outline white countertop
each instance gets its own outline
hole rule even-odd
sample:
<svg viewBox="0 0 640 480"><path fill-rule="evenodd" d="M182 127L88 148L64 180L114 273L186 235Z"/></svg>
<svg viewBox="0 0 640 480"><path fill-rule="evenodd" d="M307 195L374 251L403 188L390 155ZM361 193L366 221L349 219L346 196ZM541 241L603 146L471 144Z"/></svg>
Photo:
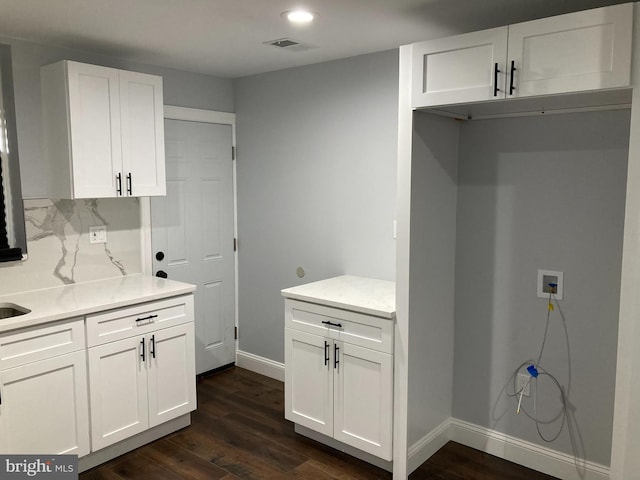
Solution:
<svg viewBox="0 0 640 480"><path fill-rule="evenodd" d="M36 325L58 320L75 317L106 310L193 292L197 288L193 285L155 277L138 274L108 279L0 296L0 304L6 303L13 304L30 309L30 313L0 320L0 332Z"/></svg>
<svg viewBox="0 0 640 480"><path fill-rule="evenodd" d="M343 309L377 316L390 319L395 318L395 282L352 276L341 276L285 289L280 292L284 297Z"/></svg>

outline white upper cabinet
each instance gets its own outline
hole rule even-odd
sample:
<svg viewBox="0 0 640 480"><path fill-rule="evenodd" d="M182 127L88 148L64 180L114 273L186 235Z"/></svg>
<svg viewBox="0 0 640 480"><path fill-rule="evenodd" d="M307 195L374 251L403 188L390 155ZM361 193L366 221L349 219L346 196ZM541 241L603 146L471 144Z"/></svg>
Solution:
<svg viewBox="0 0 640 480"><path fill-rule="evenodd" d="M414 107L490 100L505 97L505 59L507 55L507 26L413 44L412 95L412 103Z"/></svg>
<svg viewBox="0 0 640 480"><path fill-rule="evenodd" d="M53 198L98 198L128 196L147 196L166 195L165 179L162 77L69 61L62 61L41 68L43 112L44 152L50 166L50 179L49 196Z"/></svg>
<svg viewBox="0 0 640 480"><path fill-rule="evenodd" d="M164 141L164 122L162 84L162 77L121 70L119 74L121 125L122 157L122 172L125 177L126 191L122 194L132 196L151 196L166 195Z"/></svg>
<svg viewBox="0 0 640 480"><path fill-rule="evenodd" d="M633 4L629 3L546 18L513 25L414 44L412 60L412 107L416 108L440 105L464 103L625 87L630 85L630 76Z"/></svg>
<svg viewBox="0 0 640 480"><path fill-rule="evenodd" d="M513 79L514 88L511 95L519 97L630 86L633 4L628 4L590 10L517 24L509 27L508 56L509 83ZM511 74L511 61L516 71Z"/></svg>

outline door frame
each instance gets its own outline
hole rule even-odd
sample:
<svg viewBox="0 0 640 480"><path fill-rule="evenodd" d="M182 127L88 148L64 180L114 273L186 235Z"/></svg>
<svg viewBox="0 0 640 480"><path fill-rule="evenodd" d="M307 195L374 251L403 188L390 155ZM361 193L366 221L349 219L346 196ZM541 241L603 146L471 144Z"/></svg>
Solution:
<svg viewBox="0 0 640 480"><path fill-rule="evenodd" d="M168 105L164 105L164 119L178 120L213 124L230 125L232 130L232 147L234 151L232 158L233 232L234 236L237 240L237 189L236 148L236 117L235 113L224 112ZM151 236L151 197L139 197L140 202L141 236L141 271L143 275L153 276L153 256ZM238 329L238 253L237 248L234 252L234 325ZM238 339L235 337L235 351L237 355Z"/></svg>

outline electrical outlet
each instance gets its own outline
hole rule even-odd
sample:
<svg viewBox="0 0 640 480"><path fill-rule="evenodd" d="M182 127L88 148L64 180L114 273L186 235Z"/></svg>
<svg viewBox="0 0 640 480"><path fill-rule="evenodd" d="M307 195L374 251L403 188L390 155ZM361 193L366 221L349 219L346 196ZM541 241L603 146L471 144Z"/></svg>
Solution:
<svg viewBox="0 0 640 480"><path fill-rule="evenodd" d="M530 396L530 391L531 381L530 383L531 376L528 374L522 374L520 372L517 376L516 387L515 393L519 394L524 387L524 396Z"/></svg>
<svg viewBox="0 0 640 480"><path fill-rule="evenodd" d="M89 240L91 244L102 243L107 243L107 231L106 226L89 226Z"/></svg>

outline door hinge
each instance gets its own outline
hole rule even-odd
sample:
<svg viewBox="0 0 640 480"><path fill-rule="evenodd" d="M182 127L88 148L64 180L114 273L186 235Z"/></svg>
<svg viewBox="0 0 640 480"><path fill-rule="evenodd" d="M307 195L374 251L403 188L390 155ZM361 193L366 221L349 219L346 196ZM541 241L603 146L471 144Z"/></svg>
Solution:
<svg viewBox="0 0 640 480"><path fill-rule="evenodd" d="M234 146L232 146L232 160L235 160L236 158L236 157L235 151L236 153L236 147Z"/></svg>
<svg viewBox="0 0 640 480"><path fill-rule="evenodd" d="M238 326L234 327L234 339L238 340L238 327L236 327Z"/></svg>
<svg viewBox="0 0 640 480"><path fill-rule="evenodd" d="M233 251L236 252L237 250L237 240L235 237L233 240Z"/></svg>

